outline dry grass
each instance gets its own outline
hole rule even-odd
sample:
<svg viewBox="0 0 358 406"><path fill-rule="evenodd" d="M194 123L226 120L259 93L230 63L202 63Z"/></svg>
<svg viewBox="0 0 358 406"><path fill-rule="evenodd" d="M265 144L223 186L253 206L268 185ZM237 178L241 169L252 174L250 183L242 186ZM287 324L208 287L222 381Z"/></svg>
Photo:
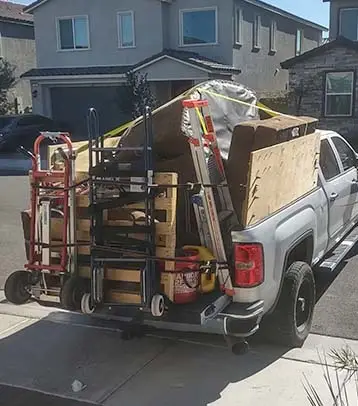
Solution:
<svg viewBox="0 0 358 406"><path fill-rule="evenodd" d="M340 350L331 350L328 356L332 362L329 362L326 355L323 356L323 360L319 354L319 360L323 367L324 377L326 387L332 402L329 402L329 405L336 406L350 406L358 404L358 357L348 346ZM309 382L305 375L305 382L304 387L311 406L329 406L322 399L316 388ZM348 385L352 388L352 381L355 388L354 401L352 404L352 393L349 394Z"/></svg>

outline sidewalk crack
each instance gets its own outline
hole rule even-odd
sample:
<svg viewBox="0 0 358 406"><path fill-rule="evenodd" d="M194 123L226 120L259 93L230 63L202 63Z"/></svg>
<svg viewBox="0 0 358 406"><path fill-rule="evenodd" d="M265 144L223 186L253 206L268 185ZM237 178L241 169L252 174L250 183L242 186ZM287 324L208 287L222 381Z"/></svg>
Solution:
<svg viewBox="0 0 358 406"><path fill-rule="evenodd" d="M130 381L138 375L154 361L159 357L166 352L169 347L173 346L173 343L171 343L166 345L157 353L150 359L145 363L136 371L131 375L129 376L123 381L117 385L108 393L97 400L98 403L102 405L110 398L119 390L123 387Z"/></svg>

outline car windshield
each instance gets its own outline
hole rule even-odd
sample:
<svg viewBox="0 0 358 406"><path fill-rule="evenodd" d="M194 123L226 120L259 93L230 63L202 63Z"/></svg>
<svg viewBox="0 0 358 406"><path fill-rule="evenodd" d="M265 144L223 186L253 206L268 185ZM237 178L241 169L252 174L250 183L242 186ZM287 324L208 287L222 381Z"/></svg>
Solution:
<svg viewBox="0 0 358 406"><path fill-rule="evenodd" d="M3 128L11 123L14 119L14 117L0 117L0 128Z"/></svg>

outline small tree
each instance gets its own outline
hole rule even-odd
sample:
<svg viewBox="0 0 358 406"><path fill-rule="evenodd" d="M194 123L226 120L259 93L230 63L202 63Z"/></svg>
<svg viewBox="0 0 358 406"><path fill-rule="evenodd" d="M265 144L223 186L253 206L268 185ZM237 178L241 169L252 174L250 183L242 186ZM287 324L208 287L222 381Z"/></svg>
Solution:
<svg viewBox="0 0 358 406"><path fill-rule="evenodd" d="M132 118L134 119L142 115L145 107L148 106L152 109L155 108L157 103L155 97L152 92L150 85L147 79L147 74L138 74L134 72L128 72L126 76L126 84L124 92L122 87L118 90L118 100L120 107L123 112L131 114Z"/></svg>
<svg viewBox="0 0 358 406"><path fill-rule="evenodd" d="M8 100L8 93L11 88L15 85L16 80L14 72L15 72L15 67L6 60L2 58L0 60L0 114L2 115L8 113L11 108L11 105Z"/></svg>
<svg viewBox="0 0 358 406"><path fill-rule="evenodd" d="M294 80L290 84L290 89L289 96L290 100L292 100L295 107L296 114L300 116L303 99L309 95L313 95L311 94L316 91L322 92L322 75L319 73L314 73L312 74L307 74L305 78L298 81Z"/></svg>

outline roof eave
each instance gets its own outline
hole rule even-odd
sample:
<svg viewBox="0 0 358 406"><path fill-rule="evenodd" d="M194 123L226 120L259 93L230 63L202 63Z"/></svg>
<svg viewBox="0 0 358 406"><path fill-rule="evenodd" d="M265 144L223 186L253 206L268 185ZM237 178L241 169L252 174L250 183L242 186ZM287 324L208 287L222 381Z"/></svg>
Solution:
<svg viewBox="0 0 358 406"><path fill-rule="evenodd" d="M0 21L2 21L8 23L17 24L33 26L34 24L34 22L32 21L21 19L13 18L2 16L0 16Z"/></svg>
<svg viewBox="0 0 358 406"><path fill-rule="evenodd" d="M43 0L41 1L35 1L30 4L23 9L24 11L25 12L30 14L35 9L43 4L49 0Z"/></svg>
<svg viewBox="0 0 358 406"><path fill-rule="evenodd" d="M343 46L349 48L354 49L358 51L358 44L344 37L339 37L334 40L320 46L312 49L298 56L294 57L282 62L280 64L283 69L288 69L295 65L295 64L300 62L306 59L321 53L337 46Z"/></svg>
<svg viewBox="0 0 358 406"><path fill-rule="evenodd" d="M283 17L289 18L299 23L321 31L327 32L330 30L326 27L321 25L305 19L288 12L279 8L266 3L260 0L243 0L246 2L267 10L274 13L282 16Z"/></svg>

